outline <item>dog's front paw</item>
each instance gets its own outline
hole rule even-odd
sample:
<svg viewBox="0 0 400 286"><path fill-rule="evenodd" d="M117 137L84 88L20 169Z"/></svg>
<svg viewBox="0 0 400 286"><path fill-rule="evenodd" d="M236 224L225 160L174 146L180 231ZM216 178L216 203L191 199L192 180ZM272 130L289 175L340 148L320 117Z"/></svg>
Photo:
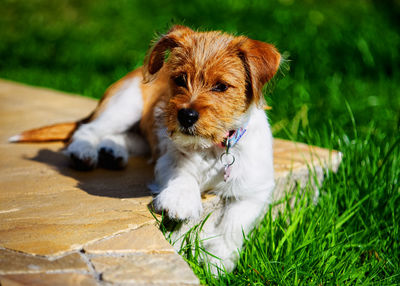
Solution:
<svg viewBox="0 0 400 286"><path fill-rule="evenodd" d="M91 170L97 166L98 158L98 154L97 150L90 142L83 140L74 140L68 147L66 151L66 155L70 157L72 165L72 167L78 170Z"/></svg>
<svg viewBox="0 0 400 286"><path fill-rule="evenodd" d="M169 188L162 190L160 194L154 199L153 204L157 212L166 212L167 216L173 219L180 220L194 220L199 218L203 210L201 202L201 198L199 192L191 190L187 190L183 187L173 189Z"/></svg>

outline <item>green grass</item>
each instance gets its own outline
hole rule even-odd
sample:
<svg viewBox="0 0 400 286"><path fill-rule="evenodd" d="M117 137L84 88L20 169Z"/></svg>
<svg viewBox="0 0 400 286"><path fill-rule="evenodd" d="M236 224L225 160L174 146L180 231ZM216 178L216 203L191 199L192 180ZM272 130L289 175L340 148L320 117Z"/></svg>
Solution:
<svg viewBox="0 0 400 286"><path fill-rule="evenodd" d="M298 198L293 210L289 207L274 220L272 220L271 209L258 228L249 236L237 268L233 273L222 275L217 281L207 273L206 268L193 267L204 283L215 285L345 285L361 284L395 285L400 283L399 260L400 235L399 218L400 195L399 191L400 165L400 140L388 142L384 138L372 136L366 140L348 142L344 139L339 145L344 153L343 163L336 174L327 173L325 181L320 190L321 196L316 206L312 202L311 191L304 197Z"/></svg>
<svg viewBox="0 0 400 286"><path fill-rule="evenodd" d="M321 196L317 205L310 204L307 196L299 200L294 210L288 209L272 221L270 213L248 238L236 270L217 279L211 277L206 268L189 259L193 268L203 282L212 285L355 284L400 284L400 145L399 141L400 107L400 50L399 19L400 5L398 1L346 1L287 0L275 1L214 1L208 0L184 1L126 0L58 1L42 0L22 1L0 0L0 77L99 98L107 86L135 67L140 66L150 42L157 34L165 32L172 23L182 23L197 29L208 30L218 29L274 43L289 61L289 69L284 71L267 100L273 108L269 115L275 137L282 137L340 150L343 154L343 161L336 175L328 172L321 188Z"/></svg>

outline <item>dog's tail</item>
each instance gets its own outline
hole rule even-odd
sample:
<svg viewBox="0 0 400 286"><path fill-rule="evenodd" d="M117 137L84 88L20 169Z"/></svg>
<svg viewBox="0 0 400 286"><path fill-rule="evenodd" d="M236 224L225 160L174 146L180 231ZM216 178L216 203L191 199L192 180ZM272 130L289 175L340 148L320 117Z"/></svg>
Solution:
<svg viewBox="0 0 400 286"><path fill-rule="evenodd" d="M25 131L17 135L10 137L8 141L13 143L22 142L40 142L61 141L65 141L69 140L74 132L79 126L83 121L79 121L77 122L63 123L55 124Z"/></svg>

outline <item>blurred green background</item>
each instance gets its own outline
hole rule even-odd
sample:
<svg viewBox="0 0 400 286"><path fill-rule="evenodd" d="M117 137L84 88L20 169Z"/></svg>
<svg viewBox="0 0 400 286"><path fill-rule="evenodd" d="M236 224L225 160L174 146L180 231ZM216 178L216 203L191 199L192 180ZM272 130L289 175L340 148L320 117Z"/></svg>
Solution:
<svg viewBox="0 0 400 286"><path fill-rule="evenodd" d="M223 1L209 0L187 1L123 0L70 0L32 0L28 1L0 0L0 77L40 86L44 86L97 98L101 96L106 87L132 69L141 65L149 44L156 36L166 32L171 25L178 23L202 30L221 30L236 34L243 34L256 39L273 43L289 61L289 69L283 69L276 85L268 99L273 108L270 117L275 135L297 139L304 130L312 130L317 134L325 128L339 126L349 134L353 134L354 127L346 105L347 101L354 116L359 133L369 133L372 129L390 136L398 132L400 117L400 91L399 87L400 51L399 21L400 1L361 1L357 0L317 1L310 0L298 1L291 0L269 1Z"/></svg>

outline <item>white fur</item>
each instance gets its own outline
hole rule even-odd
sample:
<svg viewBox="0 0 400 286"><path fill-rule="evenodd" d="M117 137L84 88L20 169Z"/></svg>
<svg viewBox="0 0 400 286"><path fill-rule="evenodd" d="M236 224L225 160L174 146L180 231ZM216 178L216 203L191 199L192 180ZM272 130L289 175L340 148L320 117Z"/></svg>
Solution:
<svg viewBox="0 0 400 286"><path fill-rule="evenodd" d="M101 149L107 150L111 150L113 154L116 158L122 158L123 164L126 165L128 161L129 157L127 146L126 134L110 134L105 136L104 136L100 142L97 147L97 149L98 153Z"/></svg>
<svg viewBox="0 0 400 286"><path fill-rule="evenodd" d="M66 151L66 155L73 155L82 160L90 160L96 166L98 159L98 151L103 147L113 150L114 154L122 157L125 165L128 159L128 152L131 151L136 155L147 151L145 143L140 139L131 134L125 134L135 123L139 122L142 115L143 105L143 101L140 88L140 77L125 80L122 86L115 95L111 97L104 111L94 120L87 124L82 125L74 134L71 142Z"/></svg>
<svg viewBox="0 0 400 286"><path fill-rule="evenodd" d="M8 138L8 142L12 143L14 142L18 142L20 141L22 136L20 135L13 135L15 136L10 136L12 137Z"/></svg>
<svg viewBox="0 0 400 286"><path fill-rule="evenodd" d="M235 146L230 151L236 159L232 167L231 175L225 183L223 179L224 167L219 158L225 149L214 146L205 149L195 148L188 148L186 143L180 144L184 135L170 139L164 136L159 139L168 146L164 155L157 161L155 169L156 181L159 187L159 193L155 200L155 208L168 211L168 215L173 218L195 220L201 215L202 209L200 197L202 192L211 191L226 200L222 209L213 213L205 224L200 236L204 243L204 249L221 259L206 255L204 259L213 265L212 270L216 273L218 268L224 268L229 271L233 270L238 257L238 252L243 242L243 233L247 234L254 226L257 221L265 212L266 208L270 202L274 188L272 138L265 111L253 106L243 118L242 125L248 120L247 131Z"/></svg>
<svg viewBox="0 0 400 286"><path fill-rule="evenodd" d="M166 212L172 219L195 221L201 217L203 210L200 194L210 190L224 200L223 206L212 214L200 234L206 250L221 259L206 255L202 258L211 264L215 274L220 267L230 271L234 269L243 240L243 233L247 234L264 213L271 199L274 186L272 139L271 133L265 112L254 105L237 122L238 126L246 126L247 131L230 151L236 158L228 181L224 182L224 167L219 157L225 150L203 138L184 135L178 132L169 137L161 119L163 115L161 106L155 107L157 129L155 131L159 140L158 148L161 154L155 165L155 184L151 188L157 195L154 200L155 209ZM146 145L141 137L124 134L129 128L140 120L143 105L141 93L138 84L140 79L130 79L124 86L110 101L103 113L94 121L80 127L74 135L66 153L96 161L99 148L109 148L127 161L129 149L146 150Z"/></svg>

